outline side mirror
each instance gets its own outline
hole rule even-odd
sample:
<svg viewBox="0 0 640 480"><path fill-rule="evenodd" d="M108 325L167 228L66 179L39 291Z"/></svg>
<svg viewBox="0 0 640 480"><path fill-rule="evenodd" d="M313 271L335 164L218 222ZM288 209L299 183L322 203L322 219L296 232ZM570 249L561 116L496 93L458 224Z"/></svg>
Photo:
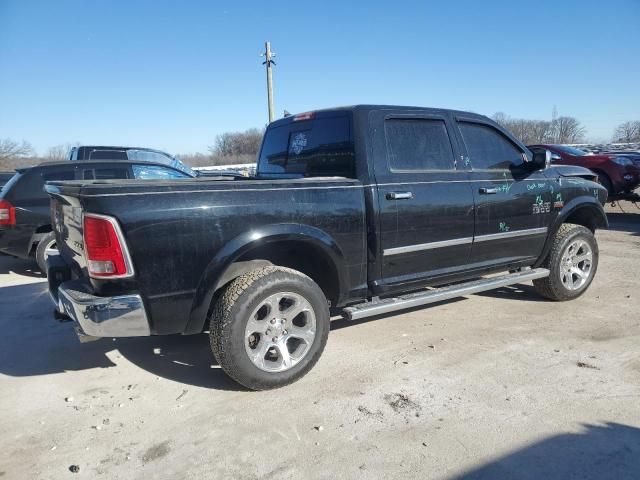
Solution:
<svg viewBox="0 0 640 480"><path fill-rule="evenodd" d="M551 162L563 160L561 159L563 158L559 155L555 153L552 153L551 156Z"/></svg>
<svg viewBox="0 0 640 480"><path fill-rule="evenodd" d="M540 151L542 150L537 150L533 152L532 162L531 160L530 165L531 170L542 170L547 168L550 166L552 158L552 153L548 150Z"/></svg>

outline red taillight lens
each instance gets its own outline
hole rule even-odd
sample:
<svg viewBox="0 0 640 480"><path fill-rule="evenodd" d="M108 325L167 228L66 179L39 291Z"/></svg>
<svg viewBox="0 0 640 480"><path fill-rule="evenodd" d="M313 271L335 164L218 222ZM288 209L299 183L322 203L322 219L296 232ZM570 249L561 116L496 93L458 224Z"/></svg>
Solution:
<svg viewBox="0 0 640 480"><path fill-rule="evenodd" d="M123 277L133 275L133 270L116 220L110 217L102 216L84 215L83 230L85 252L89 274L93 277L104 278Z"/></svg>
<svg viewBox="0 0 640 480"><path fill-rule="evenodd" d="M15 225L16 222L15 217L15 207L9 202L4 200L0 200L0 225Z"/></svg>

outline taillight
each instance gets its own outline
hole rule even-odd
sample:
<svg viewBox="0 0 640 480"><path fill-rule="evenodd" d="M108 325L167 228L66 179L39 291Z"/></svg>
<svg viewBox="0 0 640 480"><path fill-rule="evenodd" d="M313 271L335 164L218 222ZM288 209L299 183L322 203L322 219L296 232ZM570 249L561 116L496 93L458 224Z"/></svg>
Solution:
<svg viewBox="0 0 640 480"><path fill-rule="evenodd" d="M107 216L91 214L85 214L83 222L83 234L86 260L89 274L95 278L120 278L133 276L133 269L120 227L115 219Z"/></svg>
<svg viewBox="0 0 640 480"><path fill-rule="evenodd" d="M15 207L9 202L4 200L0 200L0 225L15 225L16 222L15 217Z"/></svg>

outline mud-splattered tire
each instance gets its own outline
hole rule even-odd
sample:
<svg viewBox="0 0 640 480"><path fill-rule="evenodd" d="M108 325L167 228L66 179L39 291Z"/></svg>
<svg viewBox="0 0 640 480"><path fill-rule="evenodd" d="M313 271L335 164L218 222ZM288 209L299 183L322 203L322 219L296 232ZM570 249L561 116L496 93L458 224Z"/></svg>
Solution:
<svg viewBox="0 0 640 480"><path fill-rule="evenodd" d="M268 266L247 273L233 280L217 298L210 321L210 342L213 353L218 363L229 376L242 385L253 390L262 390L282 387L298 380L311 370L323 352L329 332L330 320L328 304L323 292L315 282L305 275L293 269L273 266Z"/></svg>
<svg viewBox="0 0 640 480"><path fill-rule="evenodd" d="M50 232L45 235L41 239L36 248L35 256L38 266L42 273L47 274L47 265L46 261L48 256L47 251L48 249L55 248L56 237L54 232Z"/></svg>
<svg viewBox="0 0 640 480"><path fill-rule="evenodd" d="M592 232L583 226L572 224L563 224L554 235L549 253L544 261L540 266L550 270L550 275L546 278L534 280L533 283L536 290L540 295L555 301L564 301L576 298L583 294L589 286L595 275L597 269L599 254L597 242Z"/></svg>

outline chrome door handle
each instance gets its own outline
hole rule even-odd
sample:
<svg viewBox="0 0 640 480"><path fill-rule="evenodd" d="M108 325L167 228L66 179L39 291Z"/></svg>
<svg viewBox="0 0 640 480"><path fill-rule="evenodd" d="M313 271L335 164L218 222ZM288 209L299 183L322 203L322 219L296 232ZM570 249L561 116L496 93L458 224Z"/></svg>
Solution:
<svg viewBox="0 0 640 480"><path fill-rule="evenodd" d="M479 192L482 194L497 194L498 192L498 188L489 188L483 187L479 189Z"/></svg>
<svg viewBox="0 0 640 480"><path fill-rule="evenodd" d="M388 192L385 197L389 200L413 199L413 193L411 192Z"/></svg>

